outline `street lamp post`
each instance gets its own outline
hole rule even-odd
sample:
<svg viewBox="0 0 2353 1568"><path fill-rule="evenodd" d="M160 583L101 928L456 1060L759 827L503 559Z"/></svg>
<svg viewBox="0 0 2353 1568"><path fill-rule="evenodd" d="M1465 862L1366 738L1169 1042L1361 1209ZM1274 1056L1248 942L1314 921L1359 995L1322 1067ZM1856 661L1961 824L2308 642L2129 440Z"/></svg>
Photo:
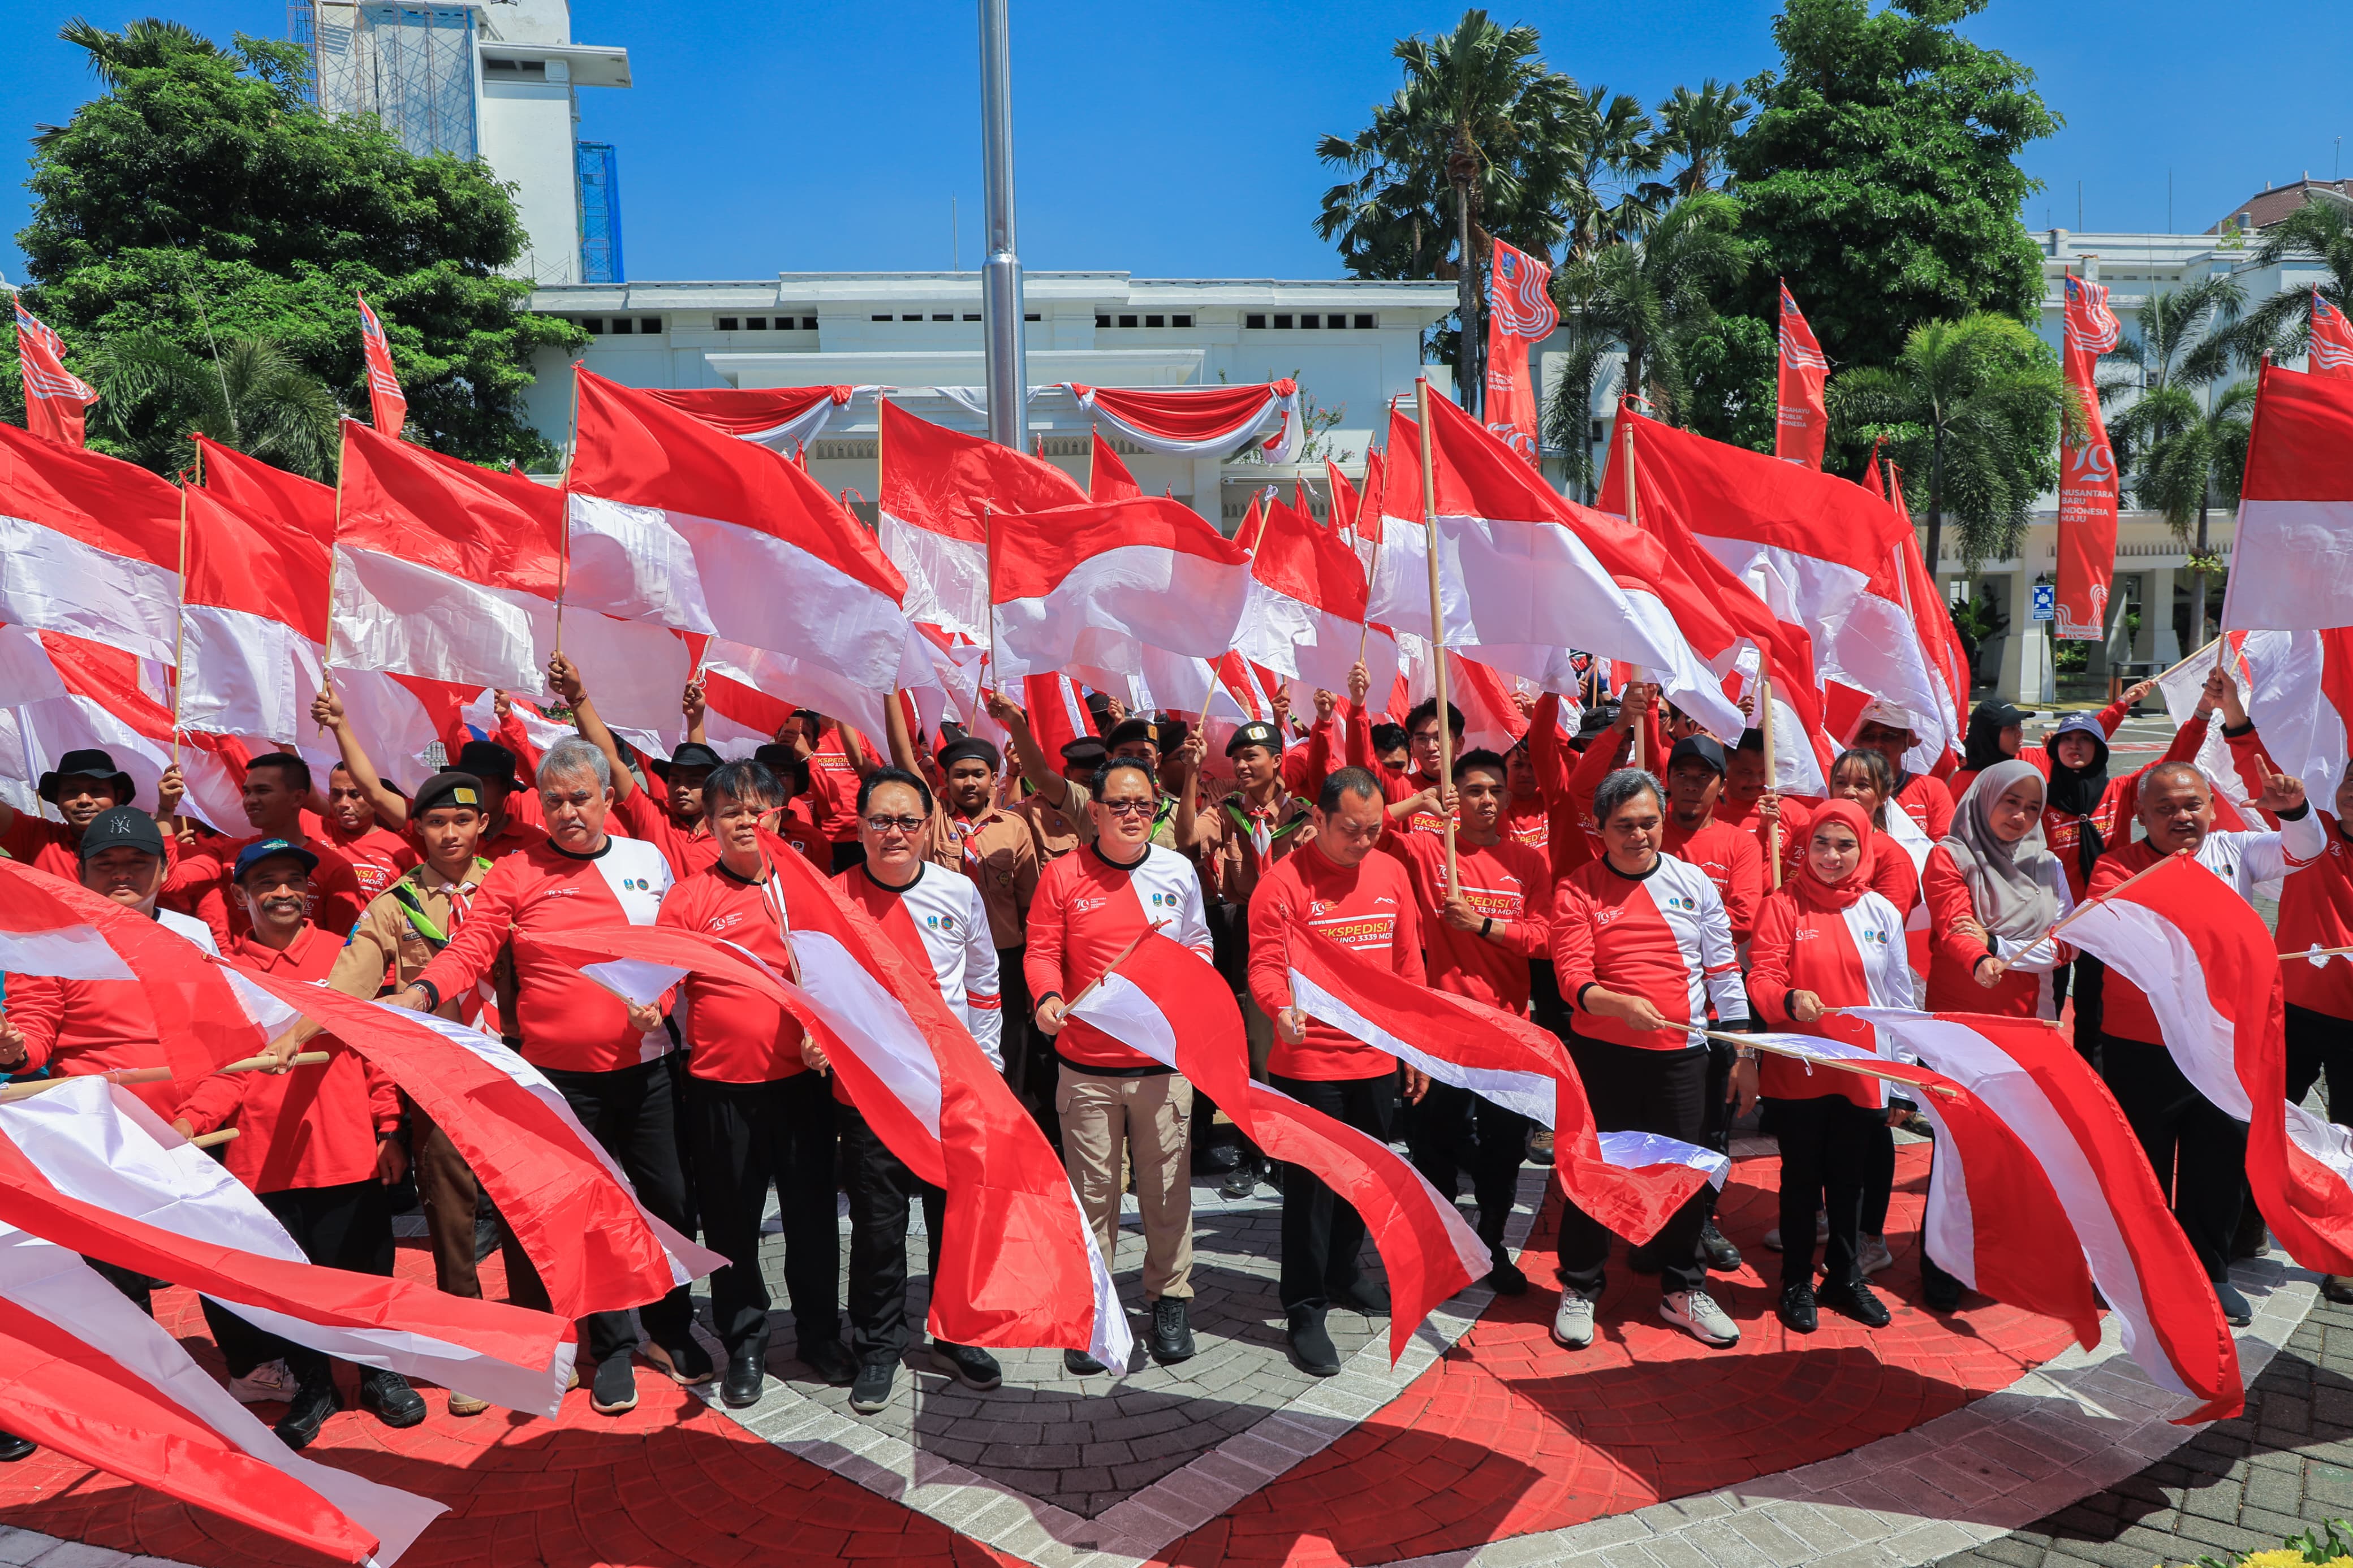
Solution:
<svg viewBox="0 0 2353 1568"><path fill-rule="evenodd" d="M1020 451L1025 446L1027 379L1021 268L1016 248L1012 132L1009 89L1008 0L978 0L986 242L983 292L989 440Z"/></svg>

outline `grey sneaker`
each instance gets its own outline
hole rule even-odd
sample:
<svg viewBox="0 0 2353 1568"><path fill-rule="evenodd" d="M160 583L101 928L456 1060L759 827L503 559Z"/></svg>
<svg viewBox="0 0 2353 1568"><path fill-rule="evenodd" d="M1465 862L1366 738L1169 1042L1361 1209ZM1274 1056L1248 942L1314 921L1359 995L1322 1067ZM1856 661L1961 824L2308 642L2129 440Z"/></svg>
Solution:
<svg viewBox="0 0 2353 1568"><path fill-rule="evenodd" d="M1861 1239L1857 1261L1859 1272L1866 1276L1885 1270L1893 1266L1894 1258L1883 1235L1866 1234Z"/></svg>
<svg viewBox="0 0 2353 1568"><path fill-rule="evenodd" d="M1563 1287L1552 1328L1553 1338L1568 1349L1584 1349L1591 1343L1595 1331L1596 1300L1569 1287Z"/></svg>
<svg viewBox="0 0 2353 1568"><path fill-rule="evenodd" d="M1738 1329L1705 1290L1695 1289L1666 1293L1661 1300L1660 1317L1687 1331L1702 1342L1721 1349L1736 1343L1741 1336Z"/></svg>

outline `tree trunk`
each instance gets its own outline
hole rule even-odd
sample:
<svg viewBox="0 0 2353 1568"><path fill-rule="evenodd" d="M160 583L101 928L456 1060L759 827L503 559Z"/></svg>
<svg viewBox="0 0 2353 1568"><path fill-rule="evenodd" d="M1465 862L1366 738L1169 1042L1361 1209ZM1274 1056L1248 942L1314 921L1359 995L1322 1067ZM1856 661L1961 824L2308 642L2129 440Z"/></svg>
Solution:
<svg viewBox="0 0 2353 1568"><path fill-rule="evenodd" d="M2197 518L2195 552L2201 563L2193 570L2191 592L2193 618L2190 632L2189 647L2192 650L2203 645L2209 599L2209 575L2202 563L2209 548L2209 508L2210 487L2202 492Z"/></svg>
<svg viewBox="0 0 2353 1568"><path fill-rule="evenodd" d="M1932 581L1936 580L1939 568L1942 521L1942 458L1943 432L1940 426L1934 429L1927 514L1927 531L1925 554L1926 566Z"/></svg>
<svg viewBox="0 0 2353 1568"><path fill-rule="evenodd" d="M1478 306L1479 294L1477 260L1472 247L1472 227L1468 181L1454 184L1457 197L1460 265L1458 276L1458 311L1461 326L1458 343L1457 395L1462 408L1475 416L1482 412L1483 389L1479 373L1480 353L1484 344L1480 331Z"/></svg>

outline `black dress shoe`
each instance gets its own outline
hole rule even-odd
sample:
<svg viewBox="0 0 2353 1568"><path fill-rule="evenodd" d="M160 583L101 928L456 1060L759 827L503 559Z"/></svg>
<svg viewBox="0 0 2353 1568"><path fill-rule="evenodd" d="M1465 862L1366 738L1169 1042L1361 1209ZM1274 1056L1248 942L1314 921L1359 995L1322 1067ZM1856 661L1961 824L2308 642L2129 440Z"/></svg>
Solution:
<svg viewBox="0 0 2353 1568"><path fill-rule="evenodd" d="M1391 1298L1388 1287L1377 1279L1360 1275L1346 1290L1335 1298L1335 1304L1345 1306L1367 1316L1384 1316L1391 1312Z"/></svg>
<svg viewBox="0 0 2353 1568"><path fill-rule="evenodd" d="M427 1419L427 1404L398 1372L371 1368L364 1373L360 1382L358 1402L361 1407L375 1415L384 1425L396 1429L415 1426Z"/></svg>
<svg viewBox="0 0 2353 1568"><path fill-rule="evenodd" d="M756 1403L760 1398L765 1379L764 1354L759 1347L746 1345L730 1353L721 1387L722 1401L730 1407L742 1408Z"/></svg>
<svg viewBox="0 0 2353 1568"><path fill-rule="evenodd" d="M1737 1248L1722 1233L1712 1216L1704 1226L1700 1237L1700 1247L1708 1268L1712 1272L1729 1273L1736 1272L1742 1268L1742 1256Z"/></svg>
<svg viewBox="0 0 2353 1568"><path fill-rule="evenodd" d="M635 1407L638 1398L631 1354L625 1351L617 1351L596 1364L591 1385L591 1408L599 1415L619 1415Z"/></svg>
<svg viewBox="0 0 2353 1568"><path fill-rule="evenodd" d="M1931 1311L1942 1314L1958 1310L1964 1288L1959 1279L1938 1268L1932 1271L1924 1266L1922 1288L1923 1304Z"/></svg>
<svg viewBox="0 0 2353 1568"><path fill-rule="evenodd" d="M1777 1316L1791 1331L1802 1334L1814 1333L1818 1327L1818 1312L1815 1294L1809 1283L1794 1282L1784 1286L1777 1308Z"/></svg>
<svg viewBox="0 0 2353 1568"><path fill-rule="evenodd" d="M846 1345L837 1337L804 1342L799 1346L799 1358L820 1381L836 1387L849 1387L856 1381L860 1370L857 1361Z"/></svg>
<svg viewBox="0 0 2353 1568"><path fill-rule="evenodd" d="M1338 1374L1341 1366L1339 1355L1324 1325L1324 1308L1303 1305L1290 1310L1287 1338L1293 1363L1309 1374L1325 1378Z"/></svg>
<svg viewBox="0 0 2353 1568"><path fill-rule="evenodd" d="M0 1463L11 1463L23 1460L37 1451L37 1444L16 1435L0 1432Z"/></svg>
<svg viewBox="0 0 2353 1568"><path fill-rule="evenodd" d="M1840 1285L1825 1284L1817 1293L1817 1300L1821 1307L1839 1312L1872 1328L1884 1327L1893 1320L1890 1310L1867 1284L1858 1279Z"/></svg>
<svg viewBox="0 0 2353 1568"><path fill-rule="evenodd" d="M275 1435L290 1448L300 1451L314 1440L326 1421L338 1408L337 1395L332 1382L301 1384L290 1404L287 1415L275 1425Z"/></svg>
<svg viewBox="0 0 2353 1568"><path fill-rule="evenodd" d="M1147 1349L1155 1361L1166 1365L1191 1358L1196 1352L1195 1340L1190 1327L1187 1300L1165 1297L1154 1301Z"/></svg>
<svg viewBox="0 0 2353 1568"><path fill-rule="evenodd" d="M2227 1280L2217 1280L2212 1283L2223 1317L2233 1327L2250 1326L2253 1319L2252 1306L2242 1293Z"/></svg>
<svg viewBox="0 0 2353 1568"><path fill-rule="evenodd" d="M1083 1377L1103 1375L1110 1370L1101 1362L1087 1352L1066 1349L1063 1353L1063 1363L1067 1375Z"/></svg>
<svg viewBox="0 0 2353 1568"><path fill-rule="evenodd" d="M1225 1177L1219 1187L1220 1194L1229 1200L1239 1201L1253 1196L1260 1176L1260 1163L1255 1157L1244 1156Z"/></svg>
<svg viewBox="0 0 2353 1568"><path fill-rule="evenodd" d="M986 1350L934 1339L929 1355L934 1366L967 1387L979 1391L989 1391L1000 1387L1002 1381L1001 1366Z"/></svg>
<svg viewBox="0 0 2353 1568"><path fill-rule="evenodd" d="M850 1410L862 1415L879 1412L890 1403L895 1375L896 1363L888 1359L863 1363L858 1370L849 1400Z"/></svg>
<svg viewBox="0 0 2353 1568"><path fill-rule="evenodd" d="M1235 1169L1241 1163L1243 1156L1234 1144L1218 1143L1195 1148L1191 1155L1191 1172L1197 1175L1222 1174Z"/></svg>
<svg viewBox="0 0 2353 1568"><path fill-rule="evenodd" d="M1517 1296L1526 1292L1528 1283L1525 1273L1508 1259L1497 1258L1483 1282L1499 1296Z"/></svg>

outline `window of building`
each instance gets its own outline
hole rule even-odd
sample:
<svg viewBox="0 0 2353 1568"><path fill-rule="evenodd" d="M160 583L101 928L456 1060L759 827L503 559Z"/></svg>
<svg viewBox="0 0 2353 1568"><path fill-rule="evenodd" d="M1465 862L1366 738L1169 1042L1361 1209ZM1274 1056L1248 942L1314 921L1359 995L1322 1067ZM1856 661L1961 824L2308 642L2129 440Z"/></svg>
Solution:
<svg viewBox="0 0 2353 1568"><path fill-rule="evenodd" d="M1190 328L1193 324L1193 317L1188 314L1176 314L1170 318L1172 327L1179 328Z"/></svg>
<svg viewBox="0 0 2353 1568"><path fill-rule="evenodd" d="M1034 322L1040 321L1042 318L1041 313L1030 312L1024 315L1024 321Z"/></svg>
<svg viewBox="0 0 2353 1568"><path fill-rule="evenodd" d="M796 319L790 316L779 316L775 319L774 325L776 331L790 331L796 328Z"/></svg>
<svg viewBox="0 0 2353 1568"><path fill-rule="evenodd" d="M1303 330L1312 330L1319 328L1322 323L1322 318L1314 313L1304 313L1299 317L1299 327Z"/></svg>
<svg viewBox="0 0 2353 1568"><path fill-rule="evenodd" d="M639 319L637 329L639 333L649 335L659 334L662 329L662 321L658 316Z"/></svg>
<svg viewBox="0 0 2353 1568"><path fill-rule="evenodd" d="M488 58L482 62L487 73L544 80L546 74L546 62L540 60L521 61L507 59Z"/></svg>
<svg viewBox="0 0 2353 1568"><path fill-rule="evenodd" d="M892 315L886 313L878 313L871 316L871 321L877 322L889 322L894 319Z"/></svg>
<svg viewBox="0 0 2353 1568"><path fill-rule="evenodd" d="M812 316L801 318L801 328L805 331L818 331L819 327L818 318Z"/></svg>
<svg viewBox="0 0 2353 1568"><path fill-rule="evenodd" d="M627 335L632 331L632 321L628 318L614 318L610 323L610 332L615 335Z"/></svg>
<svg viewBox="0 0 2353 1568"><path fill-rule="evenodd" d="M1355 328L1358 330L1369 330L1377 327L1377 316L1370 314L1356 314L1354 318Z"/></svg>
<svg viewBox="0 0 2353 1568"><path fill-rule="evenodd" d="M923 321L923 316L920 313L903 313L900 319L904 321L918 322Z"/></svg>
<svg viewBox="0 0 2353 1568"><path fill-rule="evenodd" d="M935 322L952 322L955 319L954 313L934 313L930 319Z"/></svg>
<svg viewBox="0 0 2353 1568"><path fill-rule="evenodd" d="M1145 325L1149 328L1163 328L1166 324L1166 316L1155 314L1145 316Z"/></svg>
<svg viewBox="0 0 2353 1568"><path fill-rule="evenodd" d="M745 331L765 331L768 327L768 319L765 317L751 317L745 319Z"/></svg>
<svg viewBox="0 0 2353 1568"><path fill-rule="evenodd" d="M1112 318L1108 314L1097 313L1094 319L1095 326L1099 329L1109 329L1113 324Z"/></svg>
<svg viewBox="0 0 2353 1568"><path fill-rule="evenodd" d="M1334 314L1328 317L1326 322L1327 327L1333 330L1338 330L1345 329L1348 323L1346 315Z"/></svg>
<svg viewBox="0 0 2353 1568"><path fill-rule="evenodd" d="M1123 328L1136 328L1139 323L1139 318L1134 314L1123 314L1118 317L1118 325Z"/></svg>
<svg viewBox="0 0 2353 1568"><path fill-rule="evenodd" d="M983 319L982 312L969 312L963 315L962 320L966 322L980 322ZM1107 324L1099 317L1098 325Z"/></svg>
<svg viewBox="0 0 2353 1568"><path fill-rule="evenodd" d="M739 330L739 318L723 316L716 319L715 329L721 331L733 331Z"/></svg>
<svg viewBox="0 0 2353 1568"><path fill-rule="evenodd" d="M606 323L603 318L582 318L579 323L585 331L593 335L603 335L606 331Z"/></svg>
<svg viewBox="0 0 2353 1568"><path fill-rule="evenodd" d="M1290 330L1293 325L1293 316L1286 313L1277 313L1272 318L1272 326L1278 330Z"/></svg>
<svg viewBox="0 0 2353 1568"><path fill-rule="evenodd" d="M1264 330L1267 326L1268 319L1266 315L1259 313L1245 314L1244 322L1246 329Z"/></svg>

